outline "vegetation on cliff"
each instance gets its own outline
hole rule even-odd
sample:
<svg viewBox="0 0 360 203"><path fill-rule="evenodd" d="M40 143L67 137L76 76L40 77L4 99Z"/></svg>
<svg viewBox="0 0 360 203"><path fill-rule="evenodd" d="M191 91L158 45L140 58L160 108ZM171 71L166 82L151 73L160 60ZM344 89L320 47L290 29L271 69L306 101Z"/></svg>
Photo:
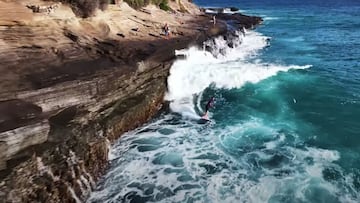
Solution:
<svg viewBox="0 0 360 203"><path fill-rule="evenodd" d="M111 0L59 0L60 2L68 4L72 9L74 13L78 16L85 18L92 16L95 12L97 8L98 9L105 10L107 7L110 1Z"/></svg>
<svg viewBox="0 0 360 203"><path fill-rule="evenodd" d="M109 3L114 3L117 1L109 0L59 0L60 2L68 4L72 9L76 15L85 18L92 16L93 16L97 8L98 9L105 10L108 6ZM168 4L168 0L124 0L124 2L128 3L128 5L136 9L152 4L157 6L161 9L166 11L170 10L170 8Z"/></svg>
<svg viewBox="0 0 360 203"><path fill-rule="evenodd" d="M150 3L160 7L163 10L168 10L170 9L168 5L168 0L123 0L127 3L132 7L136 9L146 6ZM176 1L174 0L173 0L171 1Z"/></svg>

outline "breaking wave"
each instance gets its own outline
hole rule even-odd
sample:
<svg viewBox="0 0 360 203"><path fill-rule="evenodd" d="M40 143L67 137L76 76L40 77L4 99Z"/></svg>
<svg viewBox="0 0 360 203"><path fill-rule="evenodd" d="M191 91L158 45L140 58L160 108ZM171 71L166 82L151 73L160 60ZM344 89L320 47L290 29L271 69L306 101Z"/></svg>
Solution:
<svg viewBox="0 0 360 203"><path fill-rule="evenodd" d="M275 75L281 71L287 71L291 69L305 69L311 67L310 65L301 66L293 65L287 66L276 64L263 63L257 60L250 60L257 56L262 49L269 45L269 38L259 33L252 31L246 31L244 35L242 32L237 32L231 42L220 37L206 43L205 46L210 47L210 51L193 47L189 49L178 51L177 54L186 56L186 60L179 60L174 63L170 71L170 75L168 79L168 92L165 99L171 101L170 107L174 111L193 118L197 118L193 104L193 96L199 94L212 84L217 88L223 88L228 89L241 87L247 83L255 83Z"/></svg>

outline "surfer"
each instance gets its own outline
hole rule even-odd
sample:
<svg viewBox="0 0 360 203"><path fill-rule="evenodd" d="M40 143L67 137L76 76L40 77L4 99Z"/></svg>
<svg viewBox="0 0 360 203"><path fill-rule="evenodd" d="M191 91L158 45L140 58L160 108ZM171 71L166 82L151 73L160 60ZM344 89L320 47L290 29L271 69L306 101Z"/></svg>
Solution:
<svg viewBox="0 0 360 203"><path fill-rule="evenodd" d="M208 113L209 109L213 107L215 99L213 96L212 96L207 103L205 107L205 114L201 117L208 120L209 119L208 117Z"/></svg>

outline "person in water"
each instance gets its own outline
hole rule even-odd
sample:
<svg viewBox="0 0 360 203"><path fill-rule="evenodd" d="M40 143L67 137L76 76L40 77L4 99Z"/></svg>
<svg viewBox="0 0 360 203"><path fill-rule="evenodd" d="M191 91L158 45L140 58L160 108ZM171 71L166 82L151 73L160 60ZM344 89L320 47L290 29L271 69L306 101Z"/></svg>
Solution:
<svg viewBox="0 0 360 203"><path fill-rule="evenodd" d="M208 113L210 109L211 108L213 107L215 99L214 97L211 97L207 103L205 107L205 113L202 117L202 118L207 119L208 119Z"/></svg>

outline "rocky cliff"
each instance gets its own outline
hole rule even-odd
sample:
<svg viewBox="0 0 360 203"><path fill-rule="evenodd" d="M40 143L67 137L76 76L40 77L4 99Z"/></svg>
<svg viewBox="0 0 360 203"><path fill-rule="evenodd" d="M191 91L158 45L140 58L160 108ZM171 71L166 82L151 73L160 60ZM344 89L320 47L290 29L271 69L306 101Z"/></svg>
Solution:
<svg viewBox="0 0 360 203"><path fill-rule="evenodd" d="M220 16L216 25L210 23L211 16L203 14L187 1L182 3L181 12L176 9L177 3L173 5L174 11L169 13L152 6L136 11L124 4L110 6L106 12L99 11L95 18L81 19L75 17L70 8L65 5L56 6L57 10L44 13L36 13L27 7L29 3L47 6L52 2L30 1L0 1L0 115L0 176L2 180L0 184L0 201L9 202L80 202L86 199L98 178L106 169L110 144L125 132L138 126L149 120L161 108L166 87L166 82L170 67L175 58L174 50L188 47L192 44L200 44L206 39L227 33L225 18ZM236 15L232 19L242 26L250 27L261 22L260 18ZM160 29L166 21L170 25L172 33L170 37L163 36Z"/></svg>

